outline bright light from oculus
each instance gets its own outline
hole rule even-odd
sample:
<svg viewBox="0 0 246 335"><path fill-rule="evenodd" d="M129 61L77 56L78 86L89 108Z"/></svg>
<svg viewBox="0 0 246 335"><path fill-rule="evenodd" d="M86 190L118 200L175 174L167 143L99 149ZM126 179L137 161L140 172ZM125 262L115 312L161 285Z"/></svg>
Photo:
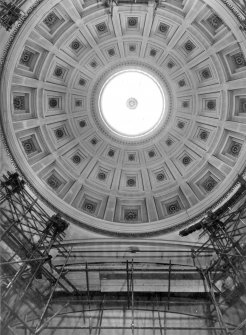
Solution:
<svg viewBox="0 0 246 335"><path fill-rule="evenodd" d="M154 130L163 118L165 109L165 99L164 94L157 80L145 72L137 70L127 70L125 71L119 72L110 78L104 85L100 93L99 104L101 115L104 121L111 130L120 135L130 137L137 137L142 136Z"/></svg>

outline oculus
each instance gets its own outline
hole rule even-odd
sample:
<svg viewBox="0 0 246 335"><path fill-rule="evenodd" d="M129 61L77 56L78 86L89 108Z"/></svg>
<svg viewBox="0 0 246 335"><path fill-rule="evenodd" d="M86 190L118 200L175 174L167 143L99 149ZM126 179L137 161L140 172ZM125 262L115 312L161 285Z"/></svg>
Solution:
<svg viewBox="0 0 246 335"><path fill-rule="evenodd" d="M101 118L109 129L114 133L118 135L130 138L134 138L144 136L154 130L161 122L165 114L165 98L163 90L157 80L148 73L135 69L131 69L119 72L110 77L105 83L102 88L99 97L99 109Z"/></svg>

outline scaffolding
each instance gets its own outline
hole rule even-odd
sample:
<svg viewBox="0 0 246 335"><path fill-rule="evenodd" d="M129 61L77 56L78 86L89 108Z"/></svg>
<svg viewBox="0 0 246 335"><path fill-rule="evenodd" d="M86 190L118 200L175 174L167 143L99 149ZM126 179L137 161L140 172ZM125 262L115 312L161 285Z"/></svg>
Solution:
<svg viewBox="0 0 246 335"><path fill-rule="evenodd" d="M50 323L44 323L42 329L59 334L79 334L105 334L111 330L115 334L156 334L160 335L169 334L175 331L185 332L194 331L203 331L205 335L212 331L222 331L220 326L214 326L214 320L209 311L210 303L206 293L183 294L173 292L172 283L176 275L192 277L199 274L193 266L184 266L180 264L160 263L149 264L132 260L126 260L125 262L109 263L94 262L90 263L79 263L71 252L69 260L65 266L68 277L77 272L84 281L85 288L81 290L79 294L72 295L62 291L55 291L52 300L52 308L55 316ZM163 287L168 283L166 292L142 292L137 289L137 283L140 278L146 280L147 276L152 281L156 280L153 272L160 274ZM96 273L100 273L104 280L109 282L107 287L110 287L110 280L121 280L125 284L120 284L121 290L116 292L112 288L108 291L103 289L100 291L93 289L92 276ZM26 329L24 324L18 323L15 328L16 332ZM182 324L174 324L178 314L182 320ZM117 323L111 322L117 315L123 319ZM59 260L59 267L63 267L62 256ZM72 324L69 315L74 315ZM30 328L35 331L35 327L31 325ZM63 307L63 315L59 314Z"/></svg>
<svg viewBox="0 0 246 335"><path fill-rule="evenodd" d="M226 315L231 313L236 305L243 304L242 296L245 290L246 218L246 191L245 182L241 178L241 186L232 199L215 212L194 226L182 231L184 235L198 229L209 235L208 241L201 247L192 252L193 258L185 259L190 253L189 249L180 251L180 255L171 250L164 252L164 256L160 256L160 250L141 250L137 247L133 247L126 251L107 250L105 257L97 250L89 251L66 239L65 233L69 224L58 214L50 214L45 211L17 173L9 173L1 178L0 193L0 232L2 309L1 318L1 333L5 335L42 334L64 334L103 335L110 331L124 335L153 334L166 335L177 331L188 335L190 331L202 334L223 335L233 334L242 329L246 323L246 316L240 315L241 321L236 324L224 319ZM112 312L118 318L123 322L111 323ZM177 314L183 323L177 323Z"/></svg>
<svg viewBox="0 0 246 335"><path fill-rule="evenodd" d="M6 1L0 0L0 26L4 27L8 32L13 26L21 17L23 13L21 9L22 4L27 0L22 0Z"/></svg>
<svg viewBox="0 0 246 335"><path fill-rule="evenodd" d="M195 265L200 272L209 295L213 304L212 315L217 319L216 323L221 327L223 335L236 334L241 330L245 330L246 320L246 182L240 175L237 182L241 185L232 197L220 208L213 212L209 212L207 216L199 222L192 226L180 232L180 236L185 236L198 230L202 231L200 237L208 236L206 242L200 247L192 251L192 255ZM234 315L236 322L236 326L230 330L230 317ZM210 256L205 257L207 249L214 251Z"/></svg>
<svg viewBox="0 0 246 335"><path fill-rule="evenodd" d="M65 257L64 267L69 257L70 252L63 247L61 243L65 236L65 231L68 227L68 223L62 219L60 213L50 216L41 208L37 201L25 187L25 181L19 177L18 173L10 173L2 176L0 188L0 222L1 275L0 280L2 297L1 326L2 334L14 334L14 330L9 326L17 321L23 325L33 334L38 334L52 298L55 291L58 287L69 293L73 293L77 290L66 278L62 268L58 270L52 263L52 254L60 253ZM30 327L27 320L32 316L35 315L39 321L34 332Z"/></svg>

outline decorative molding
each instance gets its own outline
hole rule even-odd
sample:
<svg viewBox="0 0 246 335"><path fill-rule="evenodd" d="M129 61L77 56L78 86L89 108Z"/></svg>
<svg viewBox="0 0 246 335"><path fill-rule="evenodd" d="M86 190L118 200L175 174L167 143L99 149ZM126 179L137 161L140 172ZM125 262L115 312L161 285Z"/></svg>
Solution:
<svg viewBox="0 0 246 335"><path fill-rule="evenodd" d="M136 148L140 148L136 150L136 154L132 153L128 155L128 159L130 155L134 155L135 159L138 155L141 158L137 158L137 163L135 164L141 164L143 159L141 155L143 155L141 151L144 148L143 152L153 159L148 160L148 164L151 164L151 170L153 165L158 163L153 162L156 160L156 156L155 152L156 151L151 150L148 152L144 146L149 143L154 141L158 142L156 140L161 133L166 133L165 138L163 136L164 142L165 140L166 138L166 143L171 141L172 143L169 144L173 144L172 138L172 133L173 129L172 128L170 132L171 136L169 137L166 136L167 135L165 130L168 129L168 135L169 133L170 128L168 128L169 124L168 123L168 119L167 121L159 131L159 133L158 133L153 136L149 138L144 139L140 141L131 142L122 140L122 141L118 138L114 138L109 135L102 132L106 139L106 141L102 135L102 140L105 140L106 144L103 149L108 160L112 162L112 158L117 159L119 151L122 150L123 144L124 146L126 145L129 150L129 146L135 146L137 147L133 148L133 152ZM166 85L166 89L169 95L170 106L169 107L169 113L173 110L173 105L174 107L175 103L173 100L173 94L174 96L173 87L173 82L169 85L167 81L167 77L170 82L173 80L174 76L172 75L177 69L175 65L173 65L169 68L173 70L168 72L171 74L170 78L167 74L166 78L161 72L161 65L159 64L153 65L153 66L148 63L144 61L138 62L139 61L135 59L129 61L123 62L114 60L110 65L106 65L105 69L101 69L95 76L92 81L96 83L97 79L96 76L101 76L102 82L109 74L110 76L111 71L116 71L116 70L121 68L121 66L129 66L139 64L150 71L152 74L152 72L162 80L164 79L164 85ZM83 215L81 221L77 221L72 219L73 218L69 218L69 221L72 221L77 224L87 229L93 230L97 232L109 235L120 236L135 236L133 237L142 236L153 236L175 230L179 227L179 224L174 225L171 229L171 227L166 228L164 227L165 221L162 226L161 221L160 222L160 226L159 224L160 229L148 233L142 232L129 233L125 231L111 232L107 231L106 227L108 223L104 225L102 222L102 229L101 229L97 227L93 227L88 223L83 222L83 220L86 220L86 214L84 217ZM76 123L76 127L82 128L80 129L81 133L80 134L84 134L89 129L91 122L93 127L96 125L96 127L98 126L95 121L95 125L90 119L88 122L88 118L84 118L86 113L85 114L85 109L82 113L79 118L77 116L79 112L80 114L80 108L82 107L80 102L82 101L81 98L76 96L72 101L72 102L69 106L73 106L77 108L76 110L71 112L75 114L77 118L74 119ZM34 150L38 151L36 145L32 139L33 138L25 138L23 141L21 136L18 141L22 143L22 147L23 145L22 151L24 150L27 156L30 156L36 151ZM16 109L16 116L19 112L17 111L25 111L26 109L26 104L25 95L26 93L24 91L23 95L19 95L20 99L21 100L17 102L14 102L14 98L10 101L12 109L12 113L14 114ZM228 154L230 153L234 158L234 162L236 161L238 156L240 155L241 157L241 152L243 149L242 145L238 142L233 140L228 148L227 152ZM49 98L46 98L45 102L46 106L50 107L49 113L51 113L53 109L57 109L57 106L60 107L60 99L54 96L49 96ZM209 112L215 109L219 109L220 107L220 103L218 103L217 97L215 94L216 100L213 100L213 96L211 99L207 99L206 111L207 110L209 114ZM84 158L78 154L78 153L74 151L74 154L69 157L69 165L71 162L71 164L79 166L81 162ZM20 64L25 66L28 65L32 62L32 54L27 55L23 53L22 55L24 59ZM11 160L15 166L19 173L20 170L17 163L16 162L9 150L6 138L2 141L4 141L4 146L6 146L8 154L11 158ZM165 180L165 182L167 178L164 172L159 172L154 178L155 178L157 183L161 184L161 182ZM159 149L165 154L161 157L164 157L168 153L172 151L172 147L175 151L175 145L174 148L171 145L171 149L167 148L164 143L164 150L162 147L162 143L158 144L159 146L157 151L158 153ZM206 130L202 130L202 127L199 135L195 134L197 135L195 136L200 136L201 141L202 139L205 143L207 138L210 133ZM163 66L163 73L167 73L168 69L169 69L168 65L170 61L167 64L167 60L163 57L165 59L160 59L160 64L162 61L165 66ZM93 145L92 140L93 142L93 139L99 140L95 137L89 138L87 133L85 136L83 135L83 140L88 138L87 143L89 143L89 142ZM111 142L112 138L114 142L118 143L115 145L116 149L112 149L108 146L110 145L112 141ZM185 101L182 103L186 103L188 101L183 100L184 93L179 90L180 92L180 96L179 97L180 101ZM141 230L141 219L137 219L136 222L137 223L139 228L137 229ZM244 104L243 99L241 104L242 108L240 107L242 111L240 114L244 113ZM135 160L130 160L129 160L128 164L132 167L135 162ZM57 187L54 187L54 189L59 189L62 185L63 184L59 183L59 177ZM105 48L106 51L108 47L108 50L115 50L108 44ZM211 105L211 102L215 102L215 106L211 108L209 108L209 102ZM185 108L195 108L194 106L190 107L189 103L187 106L182 105ZM58 138L56 139L63 138L64 133L60 136L54 135ZM112 221L112 227L114 223L115 225L115 229L118 229L117 224L117 222L113 223ZM38 192L33 186L29 185L35 192ZM60 127L56 129L55 133L63 128L59 126ZM88 61L90 62L94 62L94 58L93 57ZM79 81L79 77L76 77L76 83L80 82ZM32 177L27 176L29 183ZM218 124L220 125L222 124L221 120L218 120ZM55 207L51 204L48 205L52 208L55 209ZM182 225L188 224L189 221L184 222L186 223L182 223ZM3 68L1 62L1 70L0 68L1 74ZM65 104L67 101L63 102L62 100L62 105L64 102L64 106L68 106ZM30 108L32 104L31 99L30 98ZM153 155L149 153L153 151L155 155ZM98 178L101 182L102 181L106 178L102 179ZM88 105L86 106L90 106L91 102L91 99ZM189 92L189 96L194 93ZM12 96L14 97L15 90L14 92L13 90L13 94ZM210 74L213 74L212 68ZM160 171L160 165L158 165L159 171ZM97 218L96 214L93 220ZM225 107L225 100L223 100L224 105ZM97 153L97 154L99 158L100 153ZM181 138L181 134L177 138ZM56 177L57 179L56 175L53 179L54 181ZM80 88L85 91L85 88ZM192 101L191 105L195 104ZM118 151L117 147L121 148ZM153 48L149 50L156 50ZM168 117L172 118L169 114L168 116ZM226 163L223 165L227 167ZM39 1L40 4L43 1ZM80 48L80 45L78 45L78 48ZM196 106L197 109L200 106ZM192 115L192 119L193 117L197 117ZM185 132L186 130L186 126L184 130ZM52 182L52 179L51 175L50 177ZM213 191L213 187L211 191L212 193ZM202 216L202 213L198 214ZM76 39L74 42L77 43ZM128 181L131 179L133 178L129 178ZM216 200L214 204L213 207L216 203ZM168 57L170 57L171 56L169 54ZM245 93L242 93L242 97L243 95ZM70 128L69 130L69 135L70 133ZM12 43L15 40L13 39ZM172 58L174 56L172 55L171 55ZM80 85L83 86L87 86L85 85ZM72 118L71 116L71 120L73 121ZM44 201L47 203L47 200ZM103 43L103 47L105 46ZM225 112L226 114L226 110L225 108ZM112 146L113 148L113 144L112 142ZM101 157L100 155L100 159L102 159ZM196 218L192 218L192 220L194 219ZM62 73L61 75L58 76L62 76ZM96 145L97 143L93 144ZM111 67L111 69L108 68ZM18 95L15 96L18 97ZM188 136L186 138L188 139ZM177 143L179 143L178 140ZM132 187L132 185L129 186ZM57 200L60 201L60 199ZM189 82L189 77L188 80ZM193 109L192 112L193 114ZM100 130L99 133L100 135ZM177 150L175 153L176 154ZM23 171L23 166L22 169ZM104 172L99 172L102 173ZM130 207L129 210L131 209ZM65 213L65 208L64 211ZM153 225L155 224L154 222ZM155 229L154 227L153 230Z"/></svg>

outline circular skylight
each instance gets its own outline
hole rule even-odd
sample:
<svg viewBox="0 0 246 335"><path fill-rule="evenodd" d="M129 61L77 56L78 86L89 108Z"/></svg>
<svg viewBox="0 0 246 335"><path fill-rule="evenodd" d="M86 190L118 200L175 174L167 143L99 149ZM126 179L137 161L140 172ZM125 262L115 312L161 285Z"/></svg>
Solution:
<svg viewBox="0 0 246 335"><path fill-rule="evenodd" d="M164 94L157 80L145 72L137 70L126 70L113 75L104 85L100 93L99 104L101 115L107 126L114 132L122 136L135 137L142 136L155 129L163 118L165 107L165 99Z"/></svg>

